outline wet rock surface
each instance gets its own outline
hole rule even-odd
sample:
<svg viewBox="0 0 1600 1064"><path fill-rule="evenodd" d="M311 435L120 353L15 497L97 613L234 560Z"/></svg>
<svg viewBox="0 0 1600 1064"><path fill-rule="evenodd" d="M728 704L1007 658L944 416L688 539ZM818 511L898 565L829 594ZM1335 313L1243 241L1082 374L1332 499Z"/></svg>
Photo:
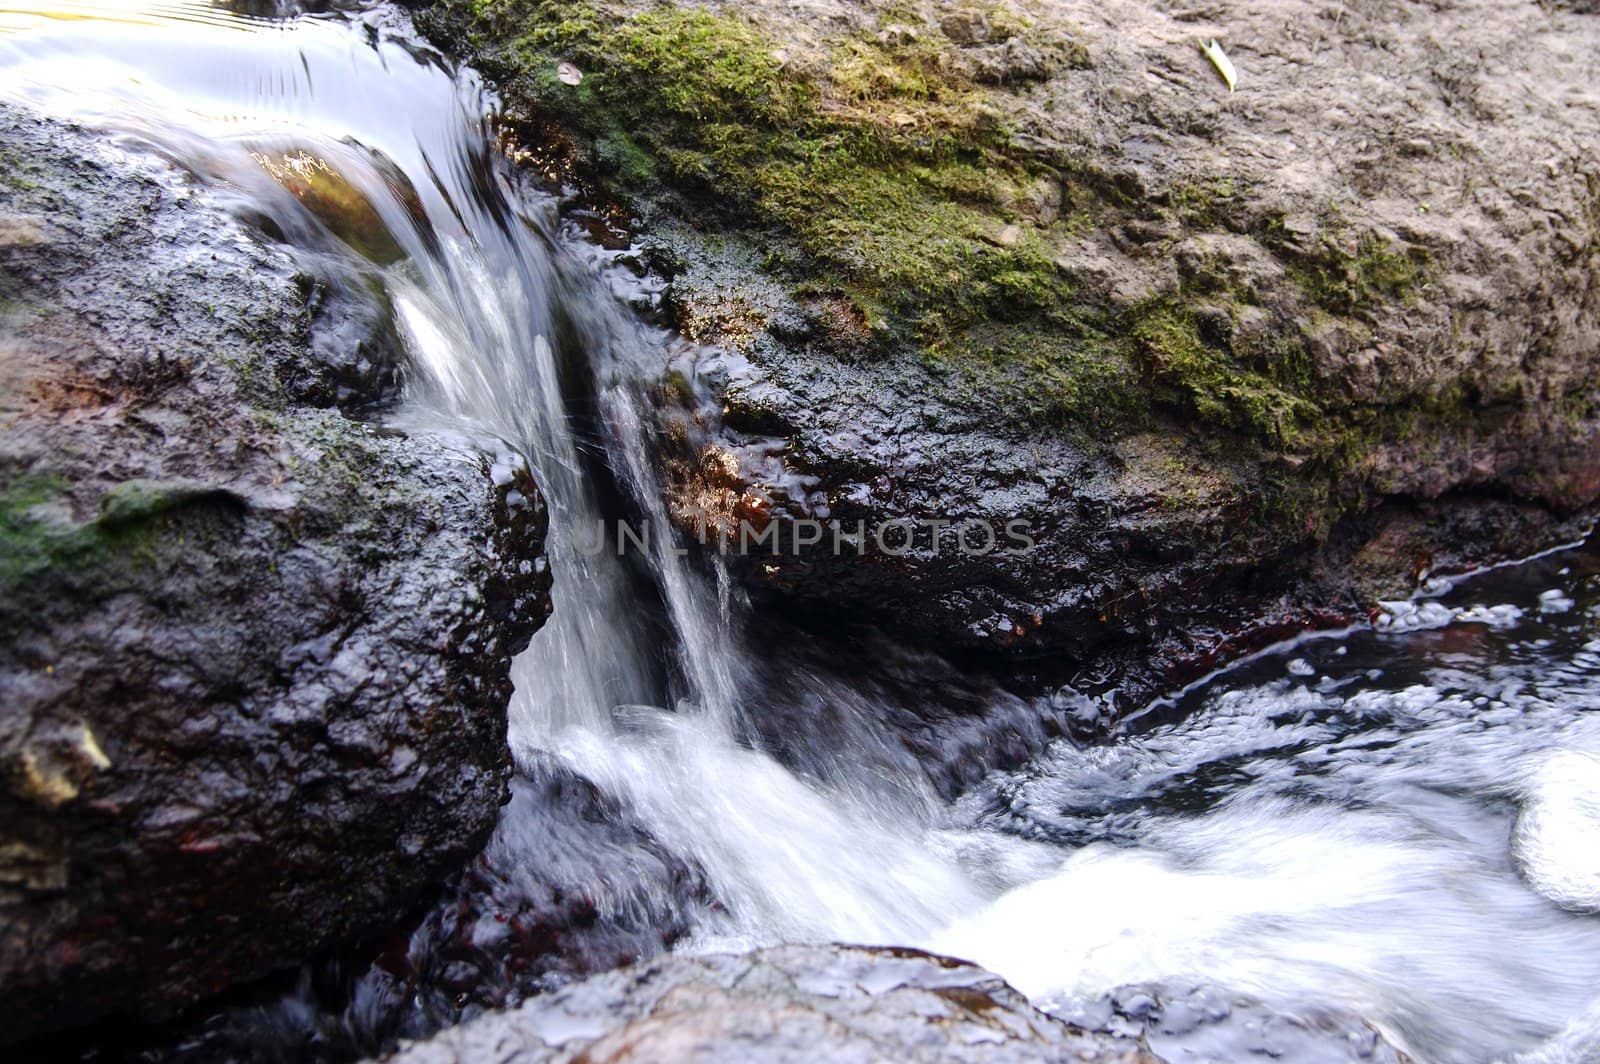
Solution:
<svg viewBox="0 0 1600 1064"><path fill-rule="evenodd" d="M824 365L778 358L757 371L744 364L720 397L730 414L687 459L667 464L681 474L678 512L687 535L699 537L702 513L711 513L712 549L725 553L759 600L826 622L841 614L878 625L891 639L1001 657L1022 681L1093 697L1104 722L1256 650L1304 632L1363 623L1378 600L1404 597L1429 575L1462 572L1580 538L1592 522L1593 506L1550 507L1499 489L1374 497L1333 520L1308 510L1289 525L1258 519L1266 484L1248 485L1256 471L1179 433L1145 432L1095 452L1058 438L1007 439L972 414L929 398L910 367ZM717 541L715 528L742 521L746 542ZM740 420L740 402L759 394L761 421ZM1532 434L1521 446L1537 453Z"/></svg>
<svg viewBox="0 0 1600 1064"><path fill-rule="evenodd" d="M1171 1060L1211 1064L1260 1058L1296 1061L1300 1064L1340 1064L1365 1060L1377 1064L1410 1064L1413 1059L1397 1050L1362 1019L1331 1009L1307 1016L1287 1015L1247 999L1205 987L1165 986L1135 986L1123 988L1094 1002L1076 1003L1052 1010L1052 1014L1097 1034L1139 1041Z"/></svg>
<svg viewBox="0 0 1600 1064"><path fill-rule="evenodd" d="M514 1008L534 995L551 992L577 979L652 958L681 939L712 900L698 870L663 847L593 786L553 763L528 766L511 779L511 796L486 847L435 894L372 938L325 952L305 965L207 1000L164 1024L134 1026L118 1019L18 1048L19 1060L46 1062L202 1064L218 1061L344 1062L383 1055L404 1039L419 1039L493 1009Z"/></svg>
<svg viewBox="0 0 1600 1064"><path fill-rule="evenodd" d="M509 663L547 614L543 505L524 465L485 454L471 442L382 430L340 411L380 403L393 388L396 356L350 301L353 285L250 235L183 175L130 145L0 110L6 173L0 183L0 536L0 782L0 993L8 1041L117 1013L149 1019L387 925L482 845L507 794L506 711Z"/></svg>
<svg viewBox="0 0 1600 1064"><path fill-rule="evenodd" d="M673 276L666 302L678 327L725 354L689 370L701 393L668 415L675 508L685 528L816 520L872 530L902 519L950 522L937 541L925 525L908 549L746 551L742 578L786 605L873 619L896 637L1052 662L1054 678L1132 705L1261 645L1305 629L1360 621L1373 601L1403 593L1425 572L1467 568L1575 539L1588 524L1600 484L1597 146L1600 25L1584 5L1411 3L1357 8L1291 0L1177 10L1149 3L545 4L524 0L473 13L445 0L425 7L423 24L502 83L510 123L553 150L527 158L559 170L559 155L636 210L647 257ZM1240 72L1232 93L1195 43L1217 37ZM1006 554L1009 522L1025 522L1033 546ZM999 535L995 550L977 530L965 551L954 537L965 520ZM554 79L558 59L582 68L581 88Z"/></svg>
<svg viewBox="0 0 1600 1064"><path fill-rule="evenodd" d="M908 950L790 946L740 955L671 958L589 979L512 1011L485 1016L422 1042L409 1045L387 1059L404 1064L442 1064L493 1059L505 1062L711 1060L1089 1061L1125 1064L1160 1064L1141 1044L1092 1036L1033 1009L1023 997L996 976L965 963Z"/></svg>

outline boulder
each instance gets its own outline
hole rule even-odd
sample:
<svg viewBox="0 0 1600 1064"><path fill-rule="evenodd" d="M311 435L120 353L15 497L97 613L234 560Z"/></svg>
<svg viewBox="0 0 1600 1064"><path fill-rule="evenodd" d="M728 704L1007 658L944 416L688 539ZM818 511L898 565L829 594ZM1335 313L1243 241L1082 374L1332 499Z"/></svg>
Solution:
<svg viewBox="0 0 1600 1064"><path fill-rule="evenodd" d="M1523 555L1584 534L1600 488L1600 23L1589 4L1403 2L1358 8L1306 0L1226 1L1179 10L1144 0L1050 2L585 2L423 3L421 24L500 82L508 118L544 166L630 208L648 260L672 281L666 303L679 330L717 351L662 391L673 507L684 529L777 525L784 547L735 550L747 585L818 618L870 619L897 637L1019 660L1125 708L1295 631L1360 622L1373 602L1402 595L1426 576ZM786 544L811 521L870 532L866 551ZM1233 90L1199 45L1218 40L1238 74ZM891 527L886 549L870 533L904 520L920 522L913 542ZM585 70L578 88L554 78L559 61Z"/></svg>
<svg viewBox="0 0 1600 1064"><path fill-rule="evenodd" d="M360 305L346 271L320 274L248 232L185 175L135 147L6 108L0 111L0 316L0 920L0 1039L13 1040L119 1013L147 1020L385 926L481 847L507 794L509 663L548 613L543 504L525 466L512 455L486 455L463 441L393 432L352 416L393 392L396 347L363 326L383 317Z"/></svg>
<svg viewBox="0 0 1600 1064"><path fill-rule="evenodd" d="M1139 1041L1091 1035L1042 1013L997 976L964 962L909 950L830 946L787 946L738 955L664 957L646 965L603 974L533 1000L513 1011L489 1014L403 1048L386 1059L396 1064L458 1064L486 1060L523 1064L564 1061L625 1062L740 1060L757 1064L822 1060L935 1062L1074 1061L1107 1064L1161 1064Z"/></svg>

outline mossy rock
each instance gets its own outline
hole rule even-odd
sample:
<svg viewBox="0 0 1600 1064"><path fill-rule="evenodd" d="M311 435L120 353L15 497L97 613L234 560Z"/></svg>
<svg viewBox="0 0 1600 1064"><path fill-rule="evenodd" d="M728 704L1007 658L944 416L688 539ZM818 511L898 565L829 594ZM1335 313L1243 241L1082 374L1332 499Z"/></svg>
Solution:
<svg viewBox="0 0 1600 1064"><path fill-rule="evenodd" d="M1074 157L1029 135L1023 105L1037 90L985 76L982 56L999 47L1039 56L1038 80L1055 84L1083 74L1095 61L1069 16L1027 4L865 5L826 25L764 5L448 0L423 10L423 24L463 49L502 87L509 119L530 137L565 146L567 164L659 228L682 221L699 233L730 233L765 250L763 268L802 304L819 299L845 300L862 322L866 352L911 354L1021 434L1040 430L1091 440L1144 431L1156 420L1178 418L1199 434L1235 436L1265 455L1336 446L1351 424L1340 388L1306 371L1304 332L1322 316L1362 322L1426 284L1431 269L1425 248L1345 222L1334 203L1319 211L1317 245L1297 250L1284 237L1281 217L1256 207L1233 176L1192 177L1156 193L1133 186L1092 158ZM1062 268L1062 249L1078 239L1152 221L1175 226L1162 243L1207 230L1244 232L1284 261L1277 280L1262 291L1238 292L1220 271L1129 303ZM1214 311L1219 291L1226 301L1267 308L1279 359L1254 359L1205 340L1194 323ZM748 329L723 337L689 310L702 339L738 342ZM695 306L692 287L677 305Z"/></svg>

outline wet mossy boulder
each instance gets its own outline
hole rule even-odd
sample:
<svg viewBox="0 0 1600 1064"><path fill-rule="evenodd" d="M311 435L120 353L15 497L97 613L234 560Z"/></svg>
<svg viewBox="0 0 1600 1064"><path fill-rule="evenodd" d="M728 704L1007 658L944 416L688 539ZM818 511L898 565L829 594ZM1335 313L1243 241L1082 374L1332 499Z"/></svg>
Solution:
<svg viewBox="0 0 1600 1064"><path fill-rule="evenodd" d="M1582 534L1600 492L1600 129L1591 88L1600 77L1600 23L1581 5L1405 2L1358 10L1287 0L1176 10L1150 3L1006 0L727 2L684 0L436 0L419 5L421 24L499 82L524 161L622 203L653 263L672 278L666 302L684 333L727 354L701 363L699 409L667 410L675 503L725 500L719 519L885 521L1028 521L1036 547L1019 556L938 550L927 536L908 556L816 550L745 559L749 585L829 618L869 618L901 636L1007 655L1049 655L1059 677L1138 699L1306 625L1345 624L1429 574L1524 554ZM1233 92L1197 45L1217 38L1239 72Z"/></svg>
<svg viewBox="0 0 1600 1064"><path fill-rule="evenodd" d="M0 381L0 1004L6 1041L118 1014L149 1019L387 925L482 845L507 794L506 712L510 662L548 612L543 505L524 465L443 439L384 431L349 414L382 401L393 385L384 339L361 329L383 315L323 297L285 250L253 237L168 165L85 132L0 109Z"/></svg>

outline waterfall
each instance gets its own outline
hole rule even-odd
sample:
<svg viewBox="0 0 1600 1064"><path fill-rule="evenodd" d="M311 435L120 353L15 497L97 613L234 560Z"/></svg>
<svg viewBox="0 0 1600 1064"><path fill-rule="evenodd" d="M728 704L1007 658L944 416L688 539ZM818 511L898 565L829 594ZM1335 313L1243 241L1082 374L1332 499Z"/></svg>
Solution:
<svg viewBox="0 0 1600 1064"><path fill-rule="evenodd" d="M1506 655L1544 655L1546 694L1511 689L1498 659L1425 673L1397 661L1366 670L1325 650L1288 663L1269 656L1236 692L1200 692L1185 718L1088 752L1064 742L1022 772L994 778L955 806L940 801L914 764L871 756L875 706L828 676L793 677L862 739L825 774L777 758L757 740L761 654L747 634L748 612L715 561L676 549L658 471L649 390L686 345L635 314L613 288L625 269L563 228L557 197L523 186L494 147L491 93L415 39L404 17L388 7L271 22L234 17L201 5L120 9L112 19L66 4L8 12L0 31L0 96L72 118L171 159L195 182L301 251L337 260L378 287L409 357L404 401L389 424L512 448L530 462L550 510L554 613L515 666L508 742L526 771L552 758L614 801L669 850L702 870L714 896L686 949L732 948L790 940L924 945L976 957L1060 1009L1134 982L1217 985L1294 1013L1320 1002L1357 1011L1423 1060L1468 1061L1576 1045L1564 1059L1594 1059L1594 1022L1582 1020L1600 978L1600 926L1527 888L1506 846L1519 801L1539 795L1543 838L1591 838L1593 801L1571 796L1573 760L1555 763L1565 790L1536 786L1543 749L1572 747L1588 766L1600 742L1568 719L1599 702L1600 657L1583 642L1504 645ZM357 253L345 218L316 201L321 187L371 213L388 254ZM1537 852L1535 860L1566 893L1595 881L1592 856ZM627 553L591 542L620 509L651 532ZM509 823L496 840L503 859L541 861ZM1483 616L1444 612L1452 623L1484 624ZM1584 624L1581 610L1549 624Z"/></svg>

